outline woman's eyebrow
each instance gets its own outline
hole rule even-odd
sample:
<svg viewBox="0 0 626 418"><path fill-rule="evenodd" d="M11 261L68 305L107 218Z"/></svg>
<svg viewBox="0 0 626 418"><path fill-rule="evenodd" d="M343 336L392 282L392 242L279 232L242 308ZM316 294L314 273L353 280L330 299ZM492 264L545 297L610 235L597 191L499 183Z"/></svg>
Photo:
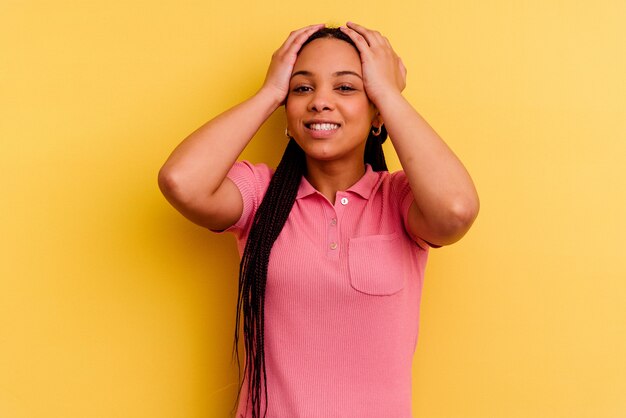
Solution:
<svg viewBox="0 0 626 418"><path fill-rule="evenodd" d="M362 79L361 75L353 71L347 70L343 70L345 71L340 71L333 73L333 76L337 77L347 75L353 75L358 77ZM304 70L300 70L292 74L291 77L292 78L298 75L302 75L308 77L313 76L313 73L309 71Z"/></svg>
<svg viewBox="0 0 626 418"><path fill-rule="evenodd" d="M302 71L298 71L292 74L291 77L292 78L298 75L310 76L314 75L309 71L301 70Z"/></svg>
<svg viewBox="0 0 626 418"><path fill-rule="evenodd" d="M358 77L362 79L361 75L353 71L346 70L344 71L340 71L336 72L333 74L334 76L353 75Z"/></svg>

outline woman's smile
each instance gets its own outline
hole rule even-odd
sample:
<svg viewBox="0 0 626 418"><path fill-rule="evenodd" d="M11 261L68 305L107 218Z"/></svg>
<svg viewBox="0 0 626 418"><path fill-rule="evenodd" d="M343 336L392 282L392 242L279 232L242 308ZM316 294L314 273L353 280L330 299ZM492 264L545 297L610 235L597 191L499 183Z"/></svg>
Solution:
<svg viewBox="0 0 626 418"><path fill-rule="evenodd" d="M310 122L304 122L305 130L312 137L317 139L321 139L328 138L332 136L339 130L341 126L339 123L326 121L310 121Z"/></svg>

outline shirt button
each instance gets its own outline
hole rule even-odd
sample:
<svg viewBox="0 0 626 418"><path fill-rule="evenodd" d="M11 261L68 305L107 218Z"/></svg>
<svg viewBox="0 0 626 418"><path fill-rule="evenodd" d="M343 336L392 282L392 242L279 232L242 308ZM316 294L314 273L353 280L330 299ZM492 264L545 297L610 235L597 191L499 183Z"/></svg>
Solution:
<svg viewBox="0 0 626 418"><path fill-rule="evenodd" d="M334 218L332 219L330 224L333 226L335 226L337 224L337 220L338 219Z"/></svg>
<svg viewBox="0 0 626 418"><path fill-rule="evenodd" d="M343 197L342 199L341 197L341 204L343 205L347 205L348 203L349 202L347 197Z"/></svg>
<svg viewBox="0 0 626 418"><path fill-rule="evenodd" d="M335 250L337 247L337 243L334 242L330 244L330 248L331 250Z"/></svg>

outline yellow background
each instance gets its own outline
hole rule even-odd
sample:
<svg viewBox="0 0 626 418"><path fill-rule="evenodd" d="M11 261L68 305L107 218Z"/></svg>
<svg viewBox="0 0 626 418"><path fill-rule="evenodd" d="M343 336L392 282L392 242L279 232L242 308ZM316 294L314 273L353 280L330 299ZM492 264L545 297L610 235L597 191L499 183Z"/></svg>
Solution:
<svg viewBox="0 0 626 418"><path fill-rule="evenodd" d="M626 266L623 239L626 235L626 3L622 0L576 1L481 1L445 0L376 2L345 0L242 2L188 1L39 1L0 0L0 237L0 418L173 418L226 417L235 401L237 372L231 360L236 294L237 255L232 237L214 235L184 220L162 198L155 183L158 169L174 146L200 124L255 92L263 80L269 58L291 30L315 22L340 24L349 19L380 30L387 35L410 71L405 94L465 162L480 191L482 209L474 228L457 245L432 251L424 289L420 338L414 363L413 409L416 418L626 417ZM275 165L284 147L284 117L280 110L265 124L243 157ZM400 168L389 144L387 150L393 169Z"/></svg>

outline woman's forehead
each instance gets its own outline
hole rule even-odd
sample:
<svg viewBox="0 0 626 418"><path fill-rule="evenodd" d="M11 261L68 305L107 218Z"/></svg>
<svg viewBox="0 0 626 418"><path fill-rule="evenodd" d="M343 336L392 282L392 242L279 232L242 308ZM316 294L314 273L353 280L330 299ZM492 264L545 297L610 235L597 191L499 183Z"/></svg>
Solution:
<svg viewBox="0 0 626 418"><path fill-rule="evenodd" d="M319 38L306 45L300 52L294 66L293 73L300 71L306 71L314 74L318 72L327 72L334 73L344 71L352 71L361 74L361 67L360 58L355 48L348 43L342 40L331 38Z"/></svg>

